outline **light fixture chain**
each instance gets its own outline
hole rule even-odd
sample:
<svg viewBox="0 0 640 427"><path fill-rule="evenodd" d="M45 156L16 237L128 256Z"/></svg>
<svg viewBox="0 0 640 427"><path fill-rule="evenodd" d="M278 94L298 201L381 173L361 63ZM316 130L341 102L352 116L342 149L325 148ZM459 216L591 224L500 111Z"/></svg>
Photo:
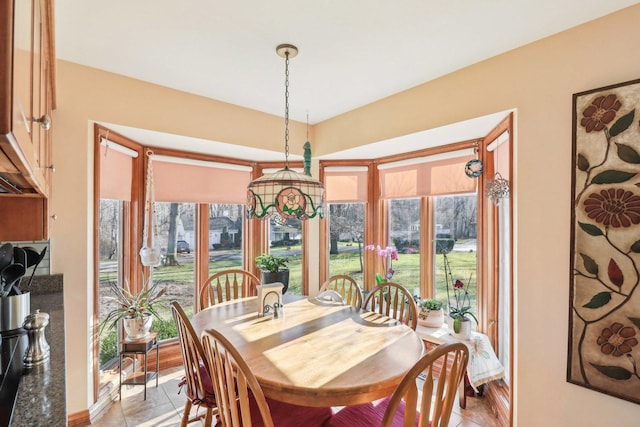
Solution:
<svg viewBox="0 0 640 427"><path fill-rule="evenodd" d="M285 61L285 168L288 168L289 144L288 146L289 136L289 126L288 128L289 120L289 53L287 50L285 53L286 60Z"/></svg>

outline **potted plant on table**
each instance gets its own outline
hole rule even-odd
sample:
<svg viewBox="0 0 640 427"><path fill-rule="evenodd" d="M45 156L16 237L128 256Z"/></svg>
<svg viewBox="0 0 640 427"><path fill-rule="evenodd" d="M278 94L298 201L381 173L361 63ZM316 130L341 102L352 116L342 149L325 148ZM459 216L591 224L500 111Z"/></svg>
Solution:
<svg viewBox="0 0 640 427"><path fill-rule="evenodd" d="M264 284L278 282L282 283L283 285L282 293L284 294L288 288L289 278L289 270L287 267L288 262L290 261L288 257L282 256L276 256L269 254L263 254L256 257L256 262L257 268L261 270L261 283Z"/></svg>
<svg viewBox="0 0 640 427"><path fill-rule="evenodd" d="M105 327L115 328L122 318L124 328L128 338L133 339L138 339L143 338L148 335L152 324L153 315L160 320L157 309L161 307L167 308L168 300L162 298L167 288L159 289L157 282L149 286L149 280L143 280L144 285L139 293L133 293L130 289L128 284L125 280L125 286L121 287L116 283L112 283L110 287L113 296L109 298L116 303L116 307L109 311L101 325L100 330L101 334Z"/></svg>
<svg viewBox="0 0 640 427"><path fill-rule="evenodd" d="M420 301L420 311L418 317L418 323L423 326L433 328L440 328L444 322L444 316L443 303L435 299L428 298Z"/></svg>

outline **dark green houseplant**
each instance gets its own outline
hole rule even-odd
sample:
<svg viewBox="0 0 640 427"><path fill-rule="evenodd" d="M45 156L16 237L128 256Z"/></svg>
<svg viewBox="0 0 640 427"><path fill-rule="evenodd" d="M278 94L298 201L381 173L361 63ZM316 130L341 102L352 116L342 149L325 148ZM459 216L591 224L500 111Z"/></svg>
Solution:
<svg viewBox="0 0 640 427"><path fill-rule="evenodd" d="M283 283L283 295L288 288L289 278L289 270L287 266L288 262L290 261L288 257L282 256L274 256L266 253L256 257L256 265L259 270L261 270L261 283L265 284L270 283L279 282Z"/></svg>

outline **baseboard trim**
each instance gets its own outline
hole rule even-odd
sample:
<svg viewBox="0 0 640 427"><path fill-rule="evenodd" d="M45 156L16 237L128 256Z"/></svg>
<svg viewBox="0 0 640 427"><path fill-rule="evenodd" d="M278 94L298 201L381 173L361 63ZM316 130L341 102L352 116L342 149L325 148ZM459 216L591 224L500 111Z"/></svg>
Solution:
<svg viewBox="0 0 640 427"><path fill-rule="evenodd" d="M513 422L511 418L512 414L509 399L510 396L509 391L509 386L501 380L497 380L485 384L485 395L490 406L496 417L500 427L508 427L513 426Z"/></svg>
<svg viewBox="0 0 640 427"><path fill-rule="evenodd" d="M69 427L81 427L90 425L90 415L89 410L84 410L79 412L68 415L67 420Z"/></svg>

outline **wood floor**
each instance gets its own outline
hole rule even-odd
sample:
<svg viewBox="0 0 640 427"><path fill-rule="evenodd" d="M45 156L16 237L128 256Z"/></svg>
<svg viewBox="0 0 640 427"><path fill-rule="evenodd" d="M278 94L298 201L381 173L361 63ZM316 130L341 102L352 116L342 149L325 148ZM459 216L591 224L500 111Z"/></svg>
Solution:
<svg viewBox="0 0 640 427"><path fill-rule="evenodd" d="M158 426L167 427L179 426L185 402L184 393L178 395L178 384L183 375L182 369L173 369L161 372L158 389L155 388L155 381L148 382L147 391L147 399L143 401L143 386L123 386L122 400L116 400L112 406L95 420L92 425L106 427L154 427ZM449 427L493 427L498 425L487 404L485 399L470 397L467 401L467 409L461 410L456 401ZM199 426L196 422L191 426Z"/></svg>

